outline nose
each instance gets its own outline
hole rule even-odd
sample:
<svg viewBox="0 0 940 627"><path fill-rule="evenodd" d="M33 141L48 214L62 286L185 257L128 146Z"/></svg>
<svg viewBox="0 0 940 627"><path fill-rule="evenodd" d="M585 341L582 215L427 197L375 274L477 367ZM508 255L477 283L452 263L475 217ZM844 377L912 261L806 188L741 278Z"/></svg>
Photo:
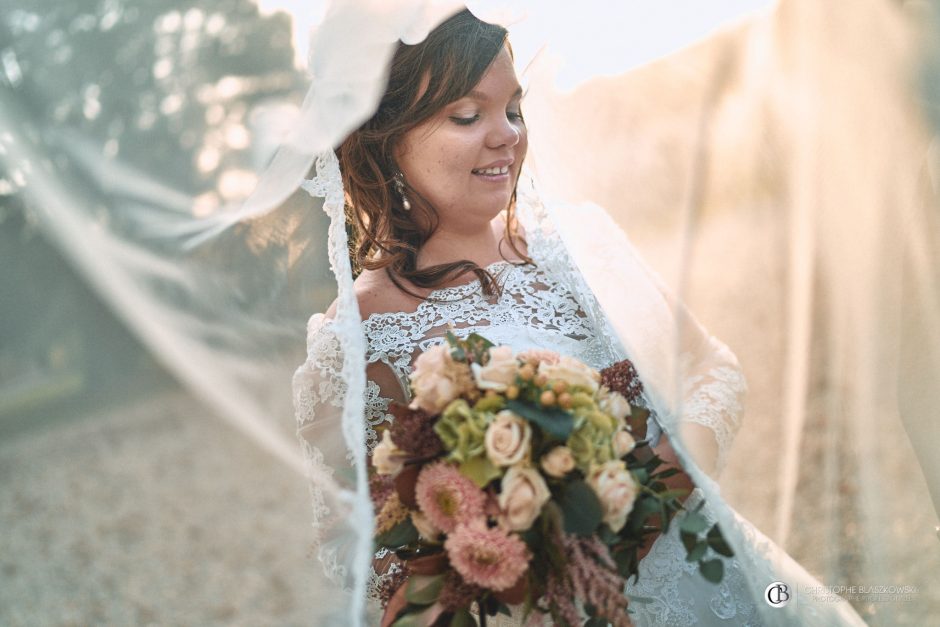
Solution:
<svg viewBox="0 0 940 627"><path fill-rule="evenodd" d="M504 146L513 147L519 143L521 136L521 131L508 118L504 118L496 123L488 135L487 140L488 146L492 148L499 148Z"/></svg>

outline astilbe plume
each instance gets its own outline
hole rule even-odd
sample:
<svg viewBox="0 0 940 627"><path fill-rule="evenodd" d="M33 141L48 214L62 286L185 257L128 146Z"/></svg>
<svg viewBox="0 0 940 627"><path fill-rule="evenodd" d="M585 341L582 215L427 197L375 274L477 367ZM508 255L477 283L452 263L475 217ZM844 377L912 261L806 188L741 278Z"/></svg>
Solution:
<svg viewBox="0 0 940 627"><path fill-rule="evenodd" d="M400 449L417 458L428 458L433 457L443 452L443 444L433 427L433 423L429 414L420 409L412 409L405 405L397 403L391 403L389 410L395 418L391 426L391 438Z"/></svg>
<svg viewBox="0 0 940 627"><path fill-rule="evenodd" d="M607 547L596 537L587 538L564 534L561 539L568 561L568 570L575 595L584 603L595 607L598 615L603 617L615 627L628 627L631 623L627 612L628 600L624 594L625 580L617 573L616 566L610 556Z"/></svg>
<svg viewBox="0 0 940 627"><path fill-rule="evenodd" d="M643 385L632 363L628 360L622 360L600 371L601 379L601 384L611 390L619 393L625 397L631 404L639 400L643 392Z"/></svg>
<svg viewBox="0 0 940 627"><path fill-rule="evenodd" d="M483 592L483 588L466 582L456 571L450 569L445 576L444 582L440 593L438 597L438 601L446 610L451 611L469 607L473 601L479 598Z"/></svg>
<svg viewBox="0 0 940 627"><path fill-rule="evenodd" d="M553 619L560 619L562 623L574 627L581 624L581 616L575 604L575 591L571 581L564 572L550 572L547 576L545 594L542 601L552 614Z"/></svg>

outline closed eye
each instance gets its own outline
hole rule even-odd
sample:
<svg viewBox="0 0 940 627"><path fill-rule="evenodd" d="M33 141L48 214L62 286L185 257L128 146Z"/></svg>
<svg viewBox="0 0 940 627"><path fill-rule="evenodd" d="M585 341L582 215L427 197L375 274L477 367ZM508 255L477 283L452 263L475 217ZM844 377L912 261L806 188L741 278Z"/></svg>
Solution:
<svg viewBox="0 0 940 627"><path fill-rule="evenodd" d="M456 124L464 126L467 126L472 124L478 120L480 116L479 115L475 115L471 117L465 117L453 116L449 118Z"/></svg>

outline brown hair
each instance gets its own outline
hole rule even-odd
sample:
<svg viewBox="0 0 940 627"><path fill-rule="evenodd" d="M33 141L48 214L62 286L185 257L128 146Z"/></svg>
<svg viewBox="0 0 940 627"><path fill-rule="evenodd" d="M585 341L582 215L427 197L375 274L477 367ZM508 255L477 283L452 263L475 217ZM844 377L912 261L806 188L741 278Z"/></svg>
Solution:
<svg viewBox="0 0 940 627"><path fill-rule="evenodd" d="M405 183L405 194L411 199L412 211L405 211L400 194L393 193L394 176L397 171L393 151L403 134L430 118L448 104L463 97L477 85L502 48L508 45L505 28L481 21L464 9L434 28L424 41L415 45L399 44L392 61L387 89L374 115L340 145L337 151L347 198L347 222L351 229L352 259L355 272L384 268L392 282L402 291L418 298L423 298L403 285L402 278L421 288L433 288L472 271L477 276L486 295L497 293L499 288L492 274L472 261L464 260L417 269L417 252L437 228L439 217L432 205ZM516 247L516 221L514 217L516 193L514 189L509 203L505 237L513 251L528 263L533 262ZM426 81L426 90L418 96Z"/></svg>

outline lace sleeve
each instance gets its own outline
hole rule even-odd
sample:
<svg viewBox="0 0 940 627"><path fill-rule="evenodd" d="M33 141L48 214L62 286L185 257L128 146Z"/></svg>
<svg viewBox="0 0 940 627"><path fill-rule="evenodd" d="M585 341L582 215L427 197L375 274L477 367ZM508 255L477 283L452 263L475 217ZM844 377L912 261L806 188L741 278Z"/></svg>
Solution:
<svg viewBox="0 0 940 627"><path fill-rule="evenodd" d="M747 389L745 379L735 356L728 347L707 333L696 323L703 336L703 343L697 351L684 353L682 363L684 373L683 399L679 429L686 444L696 451L699 464L714 477L718 476L725 467L733 441L740 427L743 399Z"/></svg>
<svg viewBox="0 0 940 627"><path fill-rule="evenodd" d="M309 320L307 339L308 357L293 376L293 394L298 437L303 452L313 505L312 520L314 552L323 565L326 575L335 582L343 582L347 574L342 564L342 557L330 542L331 531L347 513L341 502L332 502L323 489L324 478L342 479L341 475L353 469L347 457L347 448L342 435L341 423L346 384L342 377L343 354L339 340L330 327L328 318L318 313Z"/></svg>

